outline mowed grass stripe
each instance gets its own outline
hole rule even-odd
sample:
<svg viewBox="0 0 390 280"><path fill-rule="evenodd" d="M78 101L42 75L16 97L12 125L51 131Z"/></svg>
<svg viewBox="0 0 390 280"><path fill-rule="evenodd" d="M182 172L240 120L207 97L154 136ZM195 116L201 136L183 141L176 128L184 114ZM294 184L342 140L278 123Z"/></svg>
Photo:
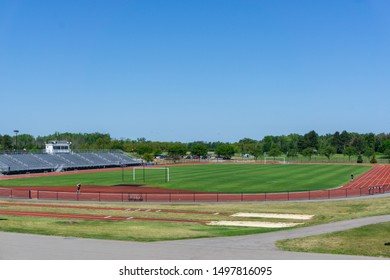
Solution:
<svg viewBox="0 0 390 280"><path fill-rule="evenodd" d="M171 182L167 183L153 181L153 178L146 179L147 183L173 189L182 189L198 191L223 192L259 192L282 191L290 191L324 189L338 187L348 182L352 172L356 177L366 171L371 167L361 166L327 165L235 165L213 165L191 166L180 166L171 168Z"/></svg>
<svg viewBox="0 0 390 280"><path fill-rule="evenodd" d="M267 165L214 164L206 165L180 166L169 167L170 175L170 182L165 182L165 170L161 169L154 170L150 168L136 169L136 182L133 181L133 169L123 170L124 180L122 182L122 171L118 171L83 174L73 174L58 176L0 181L0 185L5 186L74 186L78 183L85 185L96 185L143 184L165 188L205 192L246 193L297 191L328 189L342 186L348 182L352 173L357 177L372 168L368 166L350 165L324 165L317 164L309 165L305 164ZM145 183L143 176L145 172Z"/></svg>

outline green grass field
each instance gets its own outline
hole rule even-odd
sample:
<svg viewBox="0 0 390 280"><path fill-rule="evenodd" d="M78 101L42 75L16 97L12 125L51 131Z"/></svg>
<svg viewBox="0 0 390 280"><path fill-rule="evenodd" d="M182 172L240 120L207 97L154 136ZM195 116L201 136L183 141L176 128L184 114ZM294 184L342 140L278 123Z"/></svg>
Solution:
<svg viewBox="0 0 390 280"><path fill-rule="evenodd" d="M211 164L207 165L189 165L169 167L170 175L170 181L165 183L166 175L166 170L146 168L136 169L136 180L133 182L133 172L132 168L116 171L82 174L72 174L34 178L17 179L0 181L0 186L73 186L79 182L83 185L107 185L130 184L143 184L170 189L177 189L207 192L244 193L269 192L296 191L328 189L342 186L348 182L352 173L357 177L370 169L370 166L348 165L312 164L259 165L249 164Z"/></svg>

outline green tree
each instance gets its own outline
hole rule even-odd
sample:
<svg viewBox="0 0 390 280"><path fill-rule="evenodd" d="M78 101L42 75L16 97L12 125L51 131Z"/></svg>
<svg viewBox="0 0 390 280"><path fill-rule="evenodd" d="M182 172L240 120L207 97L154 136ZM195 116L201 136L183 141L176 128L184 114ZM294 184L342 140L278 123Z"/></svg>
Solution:
<svg viewBox="0 0 390 280"><path fill-rule="evenodd" d="M389 148L384 151L384 155L389 158L390 158L390 148Z"/></svg>
<svg viewBox="0 0 390 280"><path fill-rule="evenodd" d="M26 134L20 134L22 135L18 135L18 149L21 150L26 150L28 151L34 149L35 145L34 144L34 138L32 135Z"/></svg>
<svg viewBox="0 0 390 280"><path fill-rule="evenodd" d="M208 150L207 146L203 144L196 144L192 146L191 150L191 154L194 155L201 157L202 156L207 156Z"/></svg>
<svg viewBox="0 0 390 280"><path fill-rule="evenodd" d="M147 162L153 162L154 158L153 154L151 153L145 153L143 156L143 160L145 160Z"/></svg>
<svg viewBox="0 0 390 280"><path fill-rule="evenodd" d="M305 149L308 148L318 149L319 137L317 133L313 130L306 134L305 134L303 138Z"/></svg>
<svg viewBox="0 0 390 280"><path fill-rule="evenodd" d="M357 153L361 154L364 153L365 147L365 143L363 137L360 135L355 133L351 136L351 140L350 145L352 146L356 149Z"/></svg>
<svg viewBox="0 0 390 280"><path fill-rule="evenodd" d="M185 155L187 151L187 149L185 145L178 143L176 143L172 145L168 148L168 155L173 158L173 159L175 162Z"/></svg>
<svg viewBox="0 0 390 280"><path fill-rule="evenodd" d="M257 144L257 141L249 138L245 138L240 140L239 141L236 145L237 149L237 150L243 154L251 153L251 152Z"/></svg>
<svg viewBox="0 0 390 280"><path fill-rule="evenodd" d="M9 151L12 150L13 145L12 138L11 136L7 135L3 135L2 140L2 146L5 151Z"/></svg>
<svg viewBox="0 0 390 280"><path fill-rule="evenodd" d="M273 136L265 136L262 141L263 145L263 151L267 153L270 151L274 142L273 140Z"/></svg>
<svg viewBox="0 0 390 280"><path fill-rule="evenodd" d="M375 153L374 153L371 158L370 163L375 164L377 163L377 159L376 158Z"/></svg>
<svg viewBox="0 0 390 280"><path fill-rule="evenodd" d="M255 145L249 150L249 153L253 155L256 161L263 153L263 148L262 144L259 143Z"/></svg>
<svg viewBox="0 0 390 280"><path fill-rule="evenodd" d="M107 135L97 138L95 144L97 149L110 149L111 143L111 139L109 135Z"/></svg>
<svg viewBox="0 0 390 280"><path fill-rule="evenodd" d="M351 160L351 156L356 155L357 153L355 148L351 146L349 146L345 148L343 152L343 154L348 156L349 157L349 161Z"/></svg>
<svg viewBox="0 0 390 280"><path fill-rule="evenodd" d="M217 155L218 156L227 157L225 158L230 158L234 155L235 151L234 146L230 144L223 144L225 145L221 145L216 148L215 152Z"/></svg>
<svg viewBox="0 0 390 280"><path fill-rule="evenodd" d="M150 144L145 142L146 143L137 144L136 148L136 152L140 155L142 156L143 155L149 153L149 154L153 153L153 148Z"/></svg>
<svg viewBox="0 0 390 280"><path fill-rule="evenodd" d="M375 159L375 151L372 149L368 148L364 153L364 156L367 157L368 160L371 160L369 159L374 157Z"/></svg>
<svg viewBox="0 0 390 280"><path fill-rule="evenodd" d="M390 140L384 140L381 145L381 149L386 156L390 157Z"/></svg>
<svg viewBox="0 0 390 280"><path fill-rule="evenodd" d="M320 150L320 154L324 155L325 156L330 160L331 156L336 153L336 148L332 146L327 146L325 147Z"/></svg>
<svg viewBox="0 0 390 280"><path fill-rule="evenodd" d="M302 152L302 155L306 157L310 160L311 160L311 158L314 153L314 148L312 147L307 147L309 148L305 148Z"/></svg>
<svg viewBox="0 0 390 280"><path fill-rule="evenodd" d="M271 149L268 154L270 156L275 158L276 157L280 156L282 153L278 145L273 145Z"/></svg>

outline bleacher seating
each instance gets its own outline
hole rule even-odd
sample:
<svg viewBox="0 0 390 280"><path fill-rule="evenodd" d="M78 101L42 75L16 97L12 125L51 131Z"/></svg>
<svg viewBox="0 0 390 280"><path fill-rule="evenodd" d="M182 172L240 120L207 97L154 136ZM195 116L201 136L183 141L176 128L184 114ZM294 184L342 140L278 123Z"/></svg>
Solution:
<svg viewBox="0 0 390 280"><path fill-rule="evenodd" d="M112 167L140 165L142 161L131 157L119 151L113 152L80 152L78 153L74 152L66 154L49 154L45 153L27 154L0 154L0 173L7 174L37 172L49 172L80 169L88 169Z"/></svg>

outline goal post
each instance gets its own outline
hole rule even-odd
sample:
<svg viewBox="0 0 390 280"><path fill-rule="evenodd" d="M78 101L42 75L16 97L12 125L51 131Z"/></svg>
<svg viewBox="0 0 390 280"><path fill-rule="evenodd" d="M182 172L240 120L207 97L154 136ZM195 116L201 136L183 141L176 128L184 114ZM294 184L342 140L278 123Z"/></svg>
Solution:
<svg viewBox="0 0 390 280"><path fill-rule="evenodd" d="M265 157L264 160L264 164L270 163L285 164L286 164L286 158L284 157Z"/></svg>
<svg viewBox="0 0 390 280"><path fill-rule="evenodd" d="M164 170L164 178L166 183L170 181L170 171L168 167L161 168L157 168L151 167L153 168L137 167L133 167L133 182L135 182L137 178L137 174L136 170L142 170L142 174L143 182L147 181L146 180L146 172L155 171L159 171Z"/></svg>

